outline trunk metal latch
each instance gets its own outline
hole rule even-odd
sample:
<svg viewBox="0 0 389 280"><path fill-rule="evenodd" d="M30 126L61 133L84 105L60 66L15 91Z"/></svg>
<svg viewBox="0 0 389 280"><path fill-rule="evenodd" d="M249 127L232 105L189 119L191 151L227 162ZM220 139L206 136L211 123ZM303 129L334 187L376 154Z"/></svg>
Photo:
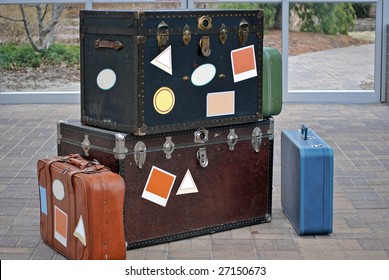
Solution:
<svg viewBox="0 0 389 280"><path fill-rule="evenodd" d="M229 146L229 150L233 151L235 146L238 141L238 136L235 132L235 129L230 129L230 132L228 136L227 137L227 142Z"/></svg>
<svg viewBox="0 0 389 280"><path fill-rule="evenodd" d="M188 46L189 42L190 44L191 38L191 31L188 25L186 24L184 27L183 31L183 35L182 39L184 44L186 45L184 46Z"/></svg>
<svg viewBox="0 0 389 280"><path fill-rule="evenodd" d="M164 49L167 44L167 42L169 38L169 29L167 24L163 21L161 21L158 26L157 29L157 38L158 46L160 49Z"/></svg>
<svg viewBox="0 0 389 280"><path fill-rule="evenodd" d="M125 137L124 135L120 133L116 133L115 136L115 146L113 150L114 156L117 159L125 159L128 150L125 146Z"/></svg>
<svg viewBox="0 0 389 280"><path fill-rule="evenodd" d="M208 36L202 36L200 39L199 44L201 51L202 55L206 57L210 56L211 52L210 41L210 37Z"/></svg>
<svg viewBox="0 0 389 280"><path fill-rule="evenodd" d="M175 145L173 141L172 141L170 136L168 136L167 138L166 136L166 141L163 145L163 150L166 155L166 159L170 159L171 158L171 154L172 154L175 148Z"/></svg>
<svg viewBox="0 0 389 280"><path fill-rule="evenodd" d="M90 147L91 144L89 140L89 136L85 134L84 139L82 142L82 148L84 152L85 157L89 157L89 153Z"/></svg>
<svg viewBox="0 0 389 280"><path fill-rule="evenodd" d="M244 19L240 22L239 27L239 39L242 46L244 46L246 43L248 39L249 35L249 25L245 19Z"/></svg>
<svg viewBox="0 0 389 280"><path fill-rule="evenodd" d="M206 151L206 147L201 147L197 152L197 159L199 160L200 166L204 168L208 166L209 161L208 160Z"/></svg>
<svg viewBox="0 0 389 280"><path fill-rule="evenodd" d="M138 141L140 142L137 142L134 148L134 158L135 162L139 169L142 169L146 159L146 146L142 141Z"/></svg>
<svg viewBox="0 0 389 280"><path fill-rule="evenodd" d="M258 153L260 151L262 140L262 132L260 128L258 127L257 127L253 130L252 137L252 146L254 150L254 151Z"/></svg>
<svg viewBox="0 0 389 280"><path fill-rule="evenodd" d="M208 130L204 128L199 128L194 134L194 142L196 143L200 143L202 144L208 141L208 134L209 134Z"/></svg>
<svg viewBox="0 0 389 280"><path fill-rule="evenodd" d="M227 27L224 25L226 24L222 24L220 30L219 38L221 43L222 44L224 45L226 41L228 36Z"/></svg>

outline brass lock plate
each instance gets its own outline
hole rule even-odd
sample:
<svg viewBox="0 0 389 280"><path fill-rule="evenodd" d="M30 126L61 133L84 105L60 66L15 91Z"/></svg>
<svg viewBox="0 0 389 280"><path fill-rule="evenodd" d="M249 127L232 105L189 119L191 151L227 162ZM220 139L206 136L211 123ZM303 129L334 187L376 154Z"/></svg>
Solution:
<svg viewBox="0 0 389 280"><path fill-rule="evenodd" d="M200 16L202 17L198 18L198 29L203 30L208 30L212 28L212 18L208 16Z"/></svg>

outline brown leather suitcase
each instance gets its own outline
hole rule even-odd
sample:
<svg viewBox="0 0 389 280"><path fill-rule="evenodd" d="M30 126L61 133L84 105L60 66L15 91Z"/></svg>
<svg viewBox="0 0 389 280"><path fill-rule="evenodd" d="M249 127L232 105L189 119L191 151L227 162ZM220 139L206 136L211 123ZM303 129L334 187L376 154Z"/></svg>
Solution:
<svg viewBox="0 0 389 280"><path fill-rule="evenodd" d="M97 160L123 176L126 186L124 213L125 234L129 249L237 228L271 221L272 171L274 126L270 118L258 122L239 125L201 129L150 135L140 137L129 133L125 134L83 125L78 122L60 122L58 128L58 154L63 155L71 153L81 153L85 157Z"/></svg>
<svg viewBox="0 0 389 280"><path fill-rule="evenodd" d="M122 177L96 162L90 162L76 155L38 160L37 166L40 200L40 231L42 240L47 244L69 259L126 259L126 248L124 235L123 212L125 185Z"/></svg>

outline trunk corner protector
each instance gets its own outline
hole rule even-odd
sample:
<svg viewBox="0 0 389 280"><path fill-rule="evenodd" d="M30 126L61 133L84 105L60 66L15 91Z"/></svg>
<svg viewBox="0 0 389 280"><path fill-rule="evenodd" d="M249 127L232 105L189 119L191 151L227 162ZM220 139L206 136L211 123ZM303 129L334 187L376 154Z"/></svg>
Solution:
<svg viewBox="0 0 389 280"><path fill-rule="evenodd" d="M59 120L57 123L57 144L59 145L61 142L62 138L61 129L60 131L61 124L66 123L67 123L67 121Z"/></svg>
<svg viewBox="0 0 389 280"><path fill-rule="evenodd" d="M274 133L274 119L271 117L269 117L270 124L269 125L268 133L269 135L273 135Z"/></svg>

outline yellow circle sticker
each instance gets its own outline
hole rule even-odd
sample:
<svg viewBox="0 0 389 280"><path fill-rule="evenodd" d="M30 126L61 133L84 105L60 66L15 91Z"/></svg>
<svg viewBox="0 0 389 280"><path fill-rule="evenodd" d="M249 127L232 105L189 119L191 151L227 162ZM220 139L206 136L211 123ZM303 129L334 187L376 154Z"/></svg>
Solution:
<svg viewBox="0 0 389 280"><path fill-rule="evenodd" d="M170 112L173 108L175 103L175 96L173 92L170 88L166 87L162 87L158 89L154 95L153 102L154 107L157 112L161 114L166 114Z"/></svg>

